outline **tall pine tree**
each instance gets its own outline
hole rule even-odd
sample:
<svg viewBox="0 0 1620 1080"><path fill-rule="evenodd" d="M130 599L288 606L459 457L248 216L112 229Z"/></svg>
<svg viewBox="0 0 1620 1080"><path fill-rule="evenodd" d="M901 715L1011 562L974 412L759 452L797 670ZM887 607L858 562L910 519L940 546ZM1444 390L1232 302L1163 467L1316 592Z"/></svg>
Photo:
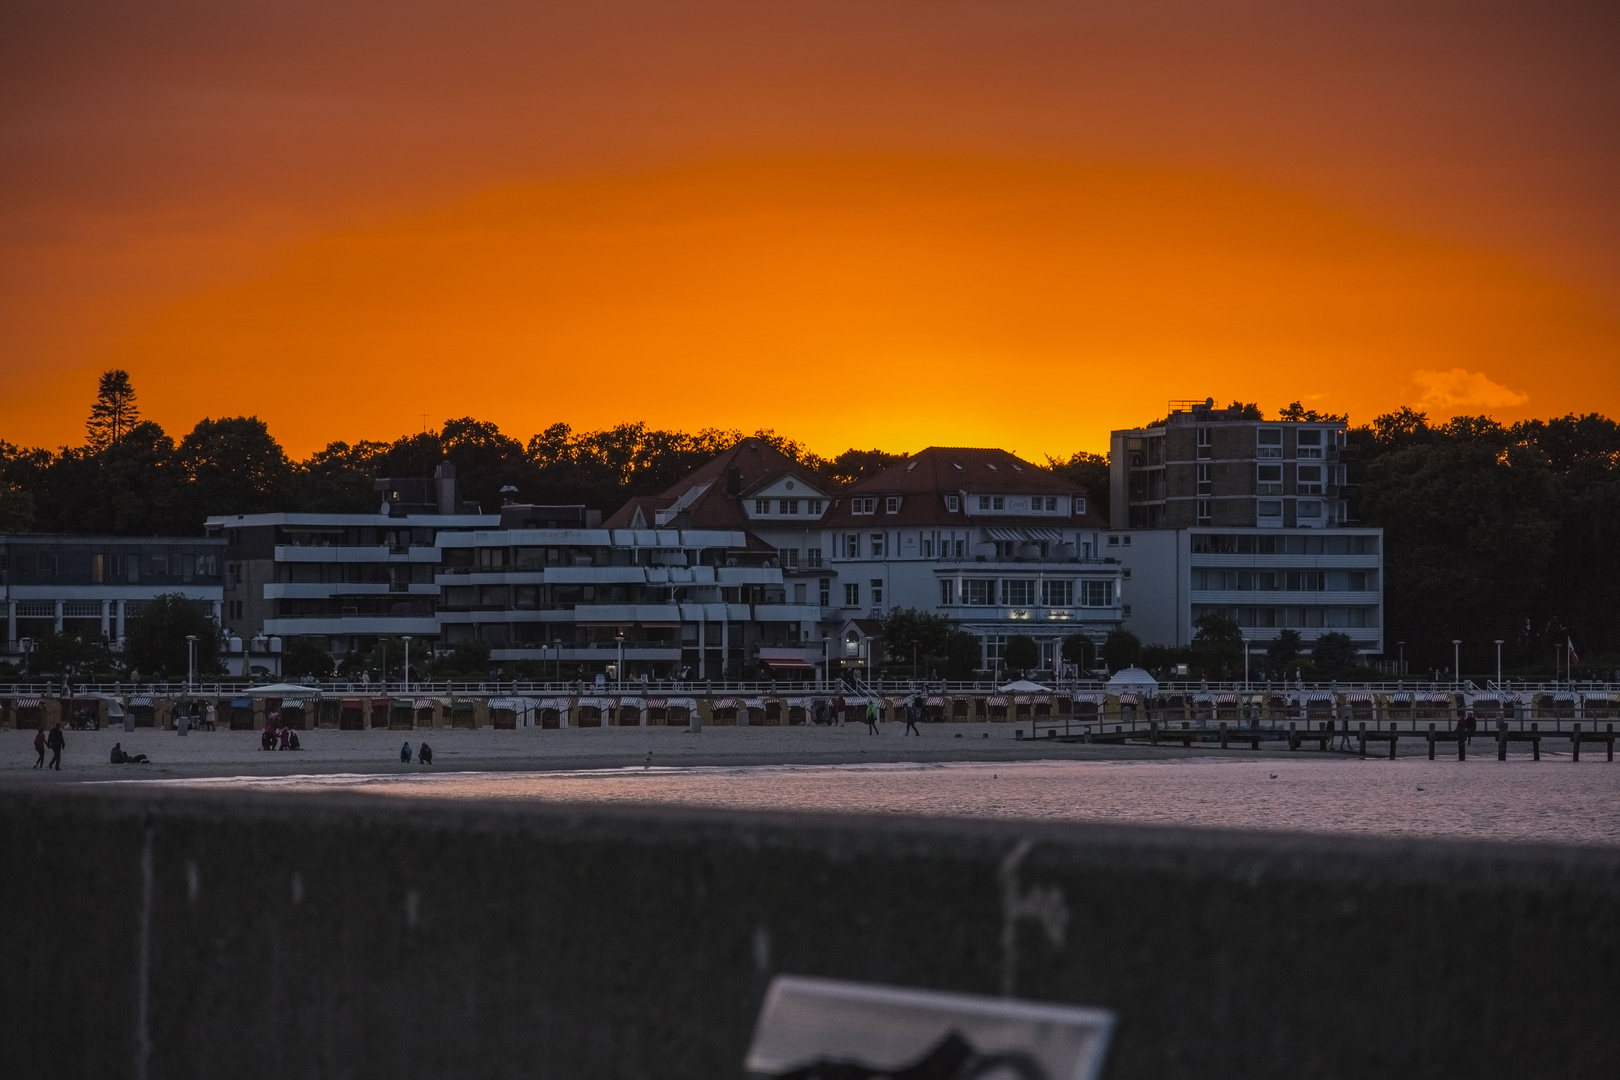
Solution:
<svg viewBox="0 0 1620 1080"><path fill-rule="evenodd" d="M139 412L129 374L121 368L102 373L99 380L97 396L86 424L88 446L92 451L100 452L119 442L139 422Z"/></svg>

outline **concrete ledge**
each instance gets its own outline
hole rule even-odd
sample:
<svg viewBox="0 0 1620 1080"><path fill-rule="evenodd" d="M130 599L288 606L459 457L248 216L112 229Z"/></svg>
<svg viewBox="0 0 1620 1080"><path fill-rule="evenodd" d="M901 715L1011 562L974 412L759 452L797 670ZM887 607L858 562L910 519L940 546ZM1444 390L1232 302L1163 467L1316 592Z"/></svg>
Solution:
<svg viewBox="0 0 1620 1080"><path fill-rule="evenodd" d="M783 971L995 994L1010 980L1017 996L1110 1007L1121 1016L1110 1077L1612 1076L1612 1023L1620 1007L1620 851L1000 823L752 815L745 821L717 812L393 801L363 797L77 790L0 792L0 904L11 930L0 972L0 1074L159 1077L737 1076L767 977Z"/></svg>

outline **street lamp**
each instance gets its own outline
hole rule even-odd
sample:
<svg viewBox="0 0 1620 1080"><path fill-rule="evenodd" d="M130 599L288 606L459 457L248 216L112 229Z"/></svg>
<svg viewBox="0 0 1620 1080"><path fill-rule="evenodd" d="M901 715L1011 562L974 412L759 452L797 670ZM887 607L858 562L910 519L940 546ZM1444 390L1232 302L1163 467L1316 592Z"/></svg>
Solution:
<svg viewBox="0 0 1620 1080"><path fill-rule="evenodd" d="M194 682L196 666L196 649L197 635L186 635L188 651L188 669L187 690L190 691Z"/></svg>
<svg viewBox="0 0 1620 1080"><path fill-rule="evenodd" d="M1499 689L1502 683L1502 657L1501 652L1504 639L1495 639L1496 653L1496 663L1497 683Z"/></svg>
<svg viewBox="0 0 1620 1080"><path fill-rule="evenodd" d="M403 672L404 682L404 692L409 695L410 689L409 650L410 636L402 636L402 640L404 647L404 668Z"/></svg>
<svg viewBox="0 0 1620 1080"><path fill-rule="evenodd" d="M1454 683L1460 683L1460 639L1453 639L1452 643L1454 646L1454 664L1453 669Z"/></svg>
<svg viewBox="0 0 1620 1080"><path fill-rule="evenodd" d="M1406 672L1404 660L1404 641L1398 641L1399 648L1398 675L1404 676Z"/></svg>
<svg viewBox="0 0 1620 1080"><path fill-rule="evenodd" d="M618 661L616 669L617 690L622 691L624 679L624 652L625 634L621 629L616 635L618 654Z"/></svg>

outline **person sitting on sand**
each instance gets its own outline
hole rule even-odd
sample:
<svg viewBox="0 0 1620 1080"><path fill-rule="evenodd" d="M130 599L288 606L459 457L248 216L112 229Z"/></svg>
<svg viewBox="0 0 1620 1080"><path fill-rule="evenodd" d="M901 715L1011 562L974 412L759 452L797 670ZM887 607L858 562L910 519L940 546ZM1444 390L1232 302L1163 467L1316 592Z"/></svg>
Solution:
<svg viewBox="0 0 1620 1080"><path fill-rule="evenodd" d="M430 746L424 742L419 745L417 756L418 764L431 765L433 761L433 752Z"/></svg>
<svg viewBox="0 0 1620 1080"><path fill-rule="evenodd" d="M301 750L301 746L297 732L290 729L287 730L287 742L284 748L289 750L296 751Z"/></svg>
<svg viewBox="0 0 1620 1080"><path fill-rule="evenodd" d="M276 728L272 725L267 725L263 730L261 737L261 750L269 751L275 749L276 743Z"/></svg>
<svg viewBox="0 0 1620 1080"><path fill-rule="evenodd" d="M111 764L142 764L149 763L148 755L142 754L130 755L123 751L120 743L115 743L110 756Z"/></svg>
<svg viewBox="0 0 1620 1080"><path fill-rule="evenodd" d="M400 761L408 765L412 760L412 749L410 744L407 740L403 745L400 754Z"/></svg>

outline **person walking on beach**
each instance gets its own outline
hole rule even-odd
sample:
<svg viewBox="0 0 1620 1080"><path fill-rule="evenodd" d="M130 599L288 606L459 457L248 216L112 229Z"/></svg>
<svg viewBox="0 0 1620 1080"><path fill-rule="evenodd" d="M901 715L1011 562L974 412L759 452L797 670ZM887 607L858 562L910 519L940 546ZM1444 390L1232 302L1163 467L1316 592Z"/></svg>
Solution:
<svg viewBox="0 0 1620 1080"><path fill-rule="evenodd" d="M866 704L865 721L869 728L869 734L875 735L879 733L877 726L879 716L878 712L878 708L875 702L869 702Z"/></svg>
<svg viewBox="0 0 1620 1080"><path fill-rule="evenodd" d="M52 751L52 757L49 768L59 771L62 752L65 747L65 739L59 721L52 729L47 739L47 744Z"/></svg>
<svg viewBox="0 0 1620 1080"><path fill-rule="evenodd" d="M905 709L905 728L902 735L914 734L920 737L920 731L916 726L922 710L920 697L908 702Z"/></svg>
<svg viewBox="0 0 1620 1080"><path fill-rule="evenodd" d="M32 767L39 769L44 767L47 738L43 721L37 727L33 743L37 756L36 764Z"/></svg>

